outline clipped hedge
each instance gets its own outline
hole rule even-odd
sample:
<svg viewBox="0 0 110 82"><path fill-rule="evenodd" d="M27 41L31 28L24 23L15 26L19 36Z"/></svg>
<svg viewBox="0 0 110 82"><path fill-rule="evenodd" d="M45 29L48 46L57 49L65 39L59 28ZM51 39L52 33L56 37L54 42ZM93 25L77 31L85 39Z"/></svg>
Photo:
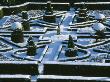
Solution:
<svg viewBox="0 0 110 82"><path fill-rule="evenodd" d="M32 2L28 2L20 5L12 6L7 6L3 7L3 11L4 15L8 15L15 14L19 13L23 11L33 10L40 9L40 10L44 9L44 8L46 4L47 3L38 3ZM69 5L69 3L62 3L64 4L60 3L52 3L52 5L54 8L54 10L67 10Z"/></svg>

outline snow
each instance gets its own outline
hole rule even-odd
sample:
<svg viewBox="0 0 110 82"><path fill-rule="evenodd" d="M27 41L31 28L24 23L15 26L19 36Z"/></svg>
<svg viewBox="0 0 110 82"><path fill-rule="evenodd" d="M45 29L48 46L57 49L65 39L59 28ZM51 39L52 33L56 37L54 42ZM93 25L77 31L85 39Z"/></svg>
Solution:
<svg viewBox="0 0 110 82"><path fill-rule="evenodd" d="M37 66L38 62L34 61L0 61L0 64L36 64Z"/></svg>
<svg viewBox="0 0 110 82"><path fill-rule="evenodd" d="M6 22L12 17L9 16L4 16L0 21L0 26L3 27Z"/></svg>
<svg viewBox="0 0 110 82"><path fill-rule="evenodd" d="M87 15L94 17L95 17L96 12L94 11L92 12L91 12Z"/></svg>
<svg viewBox="0 0 110 82"><path fill-rule="evenodd" d="M51 36L51 40L54 41L61 41L68 40L68 35L53 35L55 36Z"/></svg>
<svg viewBox="0 0 110 82"><path fill-rule="evenodd" d="M21 23L19 22L14 22L13 24L12 22L11 28L12 30L21 29L22 31L22 27L23 27Z"/></svg>
<svg viewBox="0 0 110 82"><path fill-rule="evenodd" d="M39 75L38 78L41 79L55 79L53 80L58 79L62 80L60 79L66 80L70 80L71 81L72 80L74 81L77 80L75 81L80 80L84 81L82 80L86 81L90 80L103 81L108 81L109 82L110 80L108 77L89 77L85 76L87 77L81 76L64 76L50 75Z"/></svg>
<svg viewBox="0 0 110 82"><path fill-rule="evenodd" d="M70 31L69 33L67 29L69 28L70 21L71 23L75 15L74 9L69 9L71 10L67 12L64 17L63 20L60 25L61 35L54 35L57 34L53 32L55 31L49 32L48 32L44 35L47 36L43 38L47 39L51 39L53 41L51 42L53 43L49 44L49 48L43 59L44 63L45 61L49 61L54 60L55 56L56 56L59 49L61 45L61 42L65 40L68 40L68 35L69 37ZM73 38L77 38L75 37L77 36L73 35L72 34Z"/></svg>
<svg viewBox="0 0 110 82"><path fill-rule="evenodd" d="M92 25L93 30L97 31L101 31L105 30L105 26L101 23L96 23Z"/></svg>
<svg viewBox="0 0 110 82"><path fill-rule="evenodd" d="M48 50L47 50L45 55L44 56L43 61L53 60L56 54L56 51L57 53L59 48L62 44L62 41L68 40L68 36L71 35L72 35L73 39L75 39L76 40L79 32L80 33L92 33L93 31L93 34L95 29L95 31L97 30L101 30L101 31L105 29L105 26L103 24L99 23L97 23L93 24L92 28L90 27L81 28L79 29L78 27L77 32L75 31L68 31L68 29L70 26L68 25L72 23L75 24L72 22L75 16L75 9L73 8L71 8L70 11L65 12L65 13L59 15L63 15L60 22L58 19L58 21L60 25L59 28L60 26L60 31L61 31L60 35L55 35L57 34L56 29L55 27L54 31L52 28L52 31L48 30L51 26L57 27L57 24L55 23L50 23L40 20L42 19L38 20L39 19L35 20L32 20L31 23L37 23L42 25L43 24L45 25L43 26L38 26L40 25L32 26L31 27L31 32L26 32L24 32L28 34L25 36L29 36L29 33L32 35L33 35L33 36L37 34L37 33L34 32L43 32L42 35L43 36L39 39L47 40L51 40L53 41L49 44L45 44L49 46ZM90 39L83 40L85 39L80 38L77 43L84 45L88 45L93 43L94 42L94 38L93 40L89 38ZM21 23L17 22L14 22L11 27L12 30L14 30L18 28L18 29L22 29L22 27ZM101 14L94 12L90 13L91 14L98 15L97 18L103 18L105 17ZM26 58L26 56L29 60L29 58L26 54L22 54L22 56L20 56ZM23 46L24 43L26 43L25 41L23 44L19 44L17 45ZM35 59L37 59L37 56L34 56L36 57L32 57ZM44 31L45 28L45 34L44 34L43 30ZM36 43L38 40L36 41L35 39ZM48 27L45 26L47 25ZM33 34L30 33L35 33Z"/></svg>
<svg viewBox="0 0 110 82"><path fill-rule="evenodd" d="M27 79L25 78L30 79L30 75L21 75L17 74L15 75L0 75L0 78L20 78L21 79L22 78Z"/></svg>
<svg viewBox="0 0 110 82"><path fill-rule="evenodd" d="M106 18L104 14L100 13L97 11L92 11L88 13L88 16L91 16L95 18L96 20L101 19L102 19L102 20Z"/></svg>
<svg viewBox="0 0 110 82"><path fill-rule="evenodd" d="M58 58L61 57L61 58L65 57L66 59L65 54L65 50L63 50L61 46L65 46L66 45L62 45L62 41L68 40L68 36L71 35L72 35L73 40L79 39L78 40L76 43L80 44L85 48L96 45L95 46L96 48L97 43L94 43L95 39L91 38L87 38L81 39L83 38L77 38L79 32L80 35L81 35L80 33L94 33L94 32L99 30L101 31L105 30L106 27L101 23L98 23L98 22L89 27L81 28L77 28L77 32L75 31L68 31L69 25L70 24L72 23L73 19L75 16L75 10L71 8L69 12L68 10L63 17L61 19L62 21L60 22L58 21L60 25L60 27L59 25L61 31L60 35L55 35L57 34L56 29L52 30L53 31L48 31L49 26L53 25L53 26L57 27L57 24L53 23L49 23L41 20L38 21L38 19L30 22L36 23L36 22L40 24L44 24L44 26L31 26L31 32L35 33L33 34L32 34L29 32L24 32L27 33L27 37L30 34L36 37L37 35L38 34L34 32L46 32L41 35L43 36L40 36L40 40L51 40L53 41L47 44L45 44L49 47L45 50L46 54L45 52L44 54L44 48L38 50L38 54L37 54L34 56L29 56L25 53L27 52L21 53L21 52L13 55L12 51L13 52L15 52L17 48L16 49L14 45L10 45L14 48L13 50L9 52L4 52L6 53L2 54L3 56L8 58L10 59L14 58L12 59L15 61L11 62L6 61L0 62L4 64L4 63L8 64L9 63L18 64L22 64L22 60L23 62L23 64L39 64L36 62L42 55L42 62L53 61L55 61L55 58L58 60ZM66 64L75 65L92 65L105 66L109 66L109 64L98 63L86 62L87 63L78 62L81 60L76 60L78 61L72 61L66 62ZM47 78L49 77L53 79L71 79L86 79L90 80L89 77L75 76L59 77L54 78L54 76L49 76L45 78ZM99 13L93 12L92 12L88 14L90 15L88 16L94 16L96 20L97 19L104 19L105 17L104 15ZM14 22L11 27L12 30L18 29L22 29L22 27L21 23L17 22ZM101 79L101 80L105 79L109 79L105 77L90 77L93 79L97 80ZM92 57L96 57L99 55L96 52L92 51L90 51L92 56L91 59ZM5 18L0 21L1 26L9 19L7 18ZM18 44L16 45L21 46L25 46L26 44L27 38L26 41L24 43ZM43 72L42 64L39 68L39 71ZM14 57L17 59L22 58L21 62L15 60ZM32 79L36 79L38 77L36 76L34 77L32 77ZM26 60L35 60L35 62L29 61ZM33 41L37 42L38 40L34 38L35 40ZM100 45L102 44L98 42L98 45ZM58 55L59 57L56 57L56 55ZM79 55L82 55L80 52ZM64 64L64 61L63 63L60 64ZM48 27L45 26L48 25ZM87 34L85 34L86 37ZM89 37L90 34L88 34ZM10 41L10 39L7 40ZM104 40L103 44L105 42ZM55 63L56 62L52 63L55 64ZM75 62L77 63L72 63ZM67 49L66 47L65 49ZM89 50L88 48L87 50Z"/></svg>
<svg viewBox="0 0 110 82"><path fill-rule="evenodd" d="M83 28L78 28L77 33L93 33L95 31L90 27L87 27Z"/></svg>
<svg viewBox="0 0 110 82"><path fill-rule="evenodd" d="M104 14L98 13L95 14L95 19L105 19L105 18Z"/></svg>

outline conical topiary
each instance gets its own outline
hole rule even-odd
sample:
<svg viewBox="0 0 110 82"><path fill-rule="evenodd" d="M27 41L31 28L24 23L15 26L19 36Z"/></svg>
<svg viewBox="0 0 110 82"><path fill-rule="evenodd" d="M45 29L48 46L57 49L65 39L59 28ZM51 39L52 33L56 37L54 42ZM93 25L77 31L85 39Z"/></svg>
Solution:
<svg viewBox="0 0 110 82"><path fill-rule="evenodd" d="M71 35L69 35L68 46L68 48L74 48L75 46Z"/></svg>
<svg viewBox="0 0 110 82"><path fill-rule="evenodd" d="M53 7L51 5L51 1L47 1L47 4L45 8L46 9L45 14L49 15L52 14L53 14Z"/></svg>
<svg viewBox="0 0 110 82"><path fill-rule="evenodd" d="M36 54L37 48L36 50L37 47L32 39L32 37L29 37L27 47L27 55L31 56L35 56Z"/></svg>
<svg viewBox="0 0 110 82"><path fill-rule="evenodd" d="M22 19L28 19L28 15L27 11L22 11Z"/></svg>

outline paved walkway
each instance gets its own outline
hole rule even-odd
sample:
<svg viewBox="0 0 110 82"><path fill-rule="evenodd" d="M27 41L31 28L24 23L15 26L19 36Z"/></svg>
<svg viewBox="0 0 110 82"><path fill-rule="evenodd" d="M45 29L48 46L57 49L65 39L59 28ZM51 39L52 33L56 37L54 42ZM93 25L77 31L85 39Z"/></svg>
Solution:
<svg viewBox="0 0 110 82"><path fill-rule="evenodd" d="M70 23L72 22L75 15L75 12L73 10L69 11L65 15L64 21L61 23L60 28L61 29L61 35L59 35L59 36L61 36L59 39L56 40L55 38L57 38L58 37L58 35L57 36L55 35L54 36L52 34L53 38L52 39L54 40L52 41L53 43L49 44L49 48L48 51L46 52L46 55L44 56L43 61L45 62L45 61L51 61L54 60L55 56L56 56L56 54L61 44L60 38L62 38L63 39L62 35L67 35L67 34L69 35L70 33L69 31L67 31L68 28ZM64 36L64 39L66 36ZM54 39L53 39L54 38ZM54 39L55 39L55 40Z"/></svg>

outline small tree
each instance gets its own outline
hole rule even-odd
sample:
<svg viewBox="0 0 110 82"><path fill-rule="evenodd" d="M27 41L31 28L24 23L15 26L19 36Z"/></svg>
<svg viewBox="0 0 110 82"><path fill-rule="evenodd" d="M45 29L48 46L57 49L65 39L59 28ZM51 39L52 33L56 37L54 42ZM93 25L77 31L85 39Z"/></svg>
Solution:
<svg viewBox="0 0 110 82"><path fill-rule="evenodd" d="M82 2L81 7L83 9L87 8L86 7L86 6L85 2Z"/></svg>
<svg viewBox="0 0 110 82"><path fill-rule="evenodd" d="M49 15L52 14L53 14L53 7L51 5L51 1L47 1L47 4L45 8L46 10L46 12L44 13L48 15L49 13Z"/></svg>
<svg viewBox="0 0 110 82"><path fill-rule="evenodd" d="M69 35L68 46L68 48L74 48L75 46L71 35Z"/></svg>
<svg viewBox="0 0 110 82"><path fill-rule="evenodd" d="M37 52L36 48L37 48L33 40L32 41L32 37L29 37L27 47L27 55L31 56L35 56L36 54L36 50Z"/></svg>
<svg viewBox="0 0 110 82"><path fill-rule="evenodd" d="M28 15L27 11L22 11L22 19L28 19Z"/></svg>
<svg viewBox="0 0 110 82"><path fill-rule="evenodd" d="M30 35L27 41L29 43L32 39L33 41L33 37L31 36Z"/></svg>

